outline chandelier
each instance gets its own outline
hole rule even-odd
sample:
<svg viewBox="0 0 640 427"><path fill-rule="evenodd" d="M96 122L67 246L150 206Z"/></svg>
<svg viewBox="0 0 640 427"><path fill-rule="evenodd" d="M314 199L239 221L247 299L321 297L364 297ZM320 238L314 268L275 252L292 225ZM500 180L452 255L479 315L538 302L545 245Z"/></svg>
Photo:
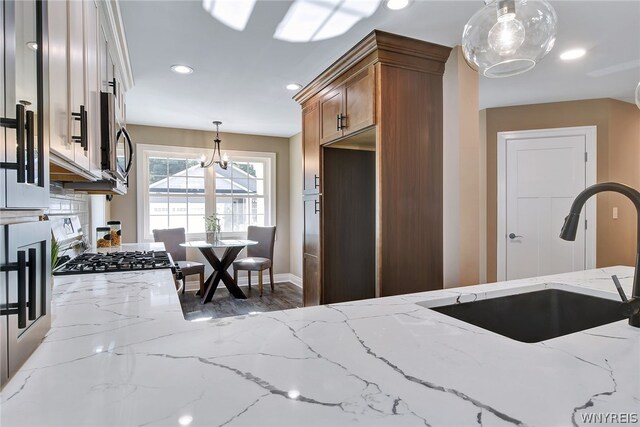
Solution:
<svg viewBox="0 0 640 427"><path fill-rule="evenodd" d="M226 153L221 156L220 145L221 141L219 137L219 126L223 123L220 121L213 121L213 123L216 127L216 136L214 140L213 154L211 160L205 164L206 156L202 155L200 165L202 168L206 168L210 167L216 163L222 169L226 170L228 166L229 159Z"/></svg>

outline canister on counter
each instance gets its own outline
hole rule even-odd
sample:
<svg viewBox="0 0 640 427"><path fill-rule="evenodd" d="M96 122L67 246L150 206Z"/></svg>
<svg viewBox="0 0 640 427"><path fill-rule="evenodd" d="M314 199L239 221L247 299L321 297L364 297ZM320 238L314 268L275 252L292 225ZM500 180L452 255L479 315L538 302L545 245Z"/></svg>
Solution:
<svg viewBox="0 0 640 427"><path fill-rule="evenodd" d="M111 247L111 227L96 227L96 248L107 248Z"/></svg>
<svg viewBox="0 0 640 427"><path fill-rule="evenodd" d="M120 247L121 245L121 238L122 234L121 229L121 221L115 220L111 221L108 221L107 224L110 228L111 238L111 246Z"/></svg>

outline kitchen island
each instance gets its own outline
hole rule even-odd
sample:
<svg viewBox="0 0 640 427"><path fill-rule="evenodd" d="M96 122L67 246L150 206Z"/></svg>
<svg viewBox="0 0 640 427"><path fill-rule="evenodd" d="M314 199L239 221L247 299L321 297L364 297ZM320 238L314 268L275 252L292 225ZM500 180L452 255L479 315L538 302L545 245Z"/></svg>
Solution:
<svg viewBox="0 0 640 427"><path fill-rule="evenodd" d="M631 292L632 268L614 267L605 269L308 308L185 322L169 270L56 277L53 293L53 324L48 336L2 392L0 423L3 427L27 425L83 426L178 425L204 426L223 425L273 426L404 425L584 425L584 417L612 413L637 419L640 408L640 329L631 328L625 320L534 344L518 342L446 316L416 304L427 300L442 305L553 287L618 299L610 275L618 273L628 296Z"/></svg>

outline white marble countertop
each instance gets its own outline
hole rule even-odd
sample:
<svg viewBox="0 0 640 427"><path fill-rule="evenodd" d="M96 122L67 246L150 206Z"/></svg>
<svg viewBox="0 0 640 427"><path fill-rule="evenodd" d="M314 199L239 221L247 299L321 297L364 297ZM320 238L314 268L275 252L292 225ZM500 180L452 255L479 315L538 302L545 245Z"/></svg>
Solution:
<svg viewBox="0 0 640 427"><path fill-rule="evenodd" d="M42 344L1 393L1 426L35 425L78 426L188 425L195 426L234 425L258 426L421 425L532 425L547 426L584 425L583 413L640 413L640 331L623 321L534 344L518 342L456 320L415 304L427 300L449 303L485 298L489 294L517 293L546 286L559 287L581 286L586 292L618 299L609 275L617 273L629 295L633 270L625 266L517 281L237 317L185 322L168 270L55 277L52 329Z"/></svg>

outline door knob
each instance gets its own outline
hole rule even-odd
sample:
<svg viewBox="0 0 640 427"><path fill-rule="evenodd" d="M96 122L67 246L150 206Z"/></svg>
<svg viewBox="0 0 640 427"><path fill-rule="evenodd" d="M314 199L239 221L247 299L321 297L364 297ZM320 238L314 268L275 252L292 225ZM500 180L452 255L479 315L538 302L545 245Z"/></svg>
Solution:
<svg viewBox="0 0 640 427"><path fill-rule="evenodd" d="M510 233L508 236L509 238L513 240L513 239L520 238L524 237L524 236L513 234L515 233Z"/></svg>

